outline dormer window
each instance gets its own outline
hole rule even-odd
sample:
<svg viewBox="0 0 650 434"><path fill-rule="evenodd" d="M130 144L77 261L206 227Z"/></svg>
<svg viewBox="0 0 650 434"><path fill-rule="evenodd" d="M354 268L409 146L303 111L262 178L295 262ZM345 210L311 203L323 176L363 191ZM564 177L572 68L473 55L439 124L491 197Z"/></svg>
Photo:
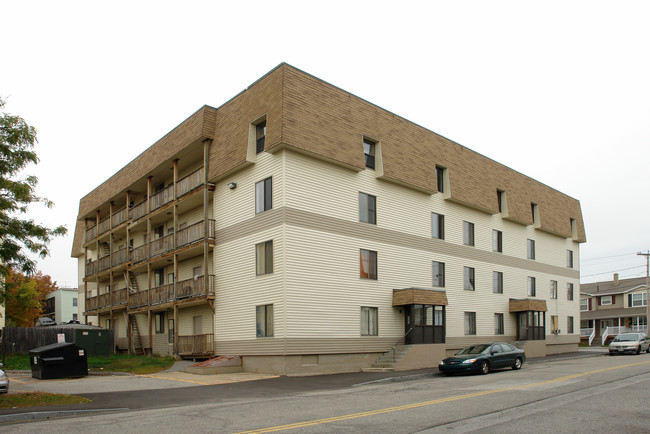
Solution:
<svg viewBox="0 0 650 434"><path fill-rule="evenodd" d="M260 153L264 151L265 144L266 128L266 121L264 120L256 125L256 153Z"/></svg>
<svg viewBox="0 0 650 434"><path fill-rule="evenodd" d="M364 137L363 141L363 145L365 162L365 166L370 169L375 169L375 153L376 143Z"/></svg>

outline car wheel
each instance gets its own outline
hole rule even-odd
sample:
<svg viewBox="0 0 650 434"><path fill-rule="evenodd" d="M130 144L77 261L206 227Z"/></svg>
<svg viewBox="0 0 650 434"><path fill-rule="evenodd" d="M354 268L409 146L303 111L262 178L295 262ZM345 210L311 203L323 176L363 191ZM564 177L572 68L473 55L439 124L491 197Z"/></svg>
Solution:
<svg viewBox="0 0 650 434"><path fill-rule="evenodd" d="M489 362L485 360L483 362L482 360L481 366L480 373L484 375L488 374L489 372Z"/></svg>
<svg viewBox="0 0 650 434"><path fill-rule="evenodd" d="M650 344L646 350L646 353L650 353Z"/></svg>
<svg viewBox="0 0 650 434"><path fill-rule="evenodd" d="M517 357L513 366L512 367L513 370L517 370L521 369L521 368L523 364L522 359L519 357Z"/></svg>
<svg viewBox="0 0 650 434"><path fill-rule="evenodd" d="M638 346L635 354L638 355L641 353L641 346Z"/></svg>

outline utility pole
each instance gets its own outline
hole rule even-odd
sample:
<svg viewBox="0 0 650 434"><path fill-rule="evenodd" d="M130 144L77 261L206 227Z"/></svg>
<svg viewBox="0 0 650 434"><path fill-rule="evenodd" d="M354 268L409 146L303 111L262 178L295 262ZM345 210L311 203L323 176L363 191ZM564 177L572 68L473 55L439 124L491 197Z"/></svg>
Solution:
<svg viewBox="0 0 650 434"><path fill-rule="evenodd" d="M636 255L645 256L646 260L646 282L645 280L646 296L647 315L646 322L646 332L650 333L650 289L649 285L650 275L650 251L644 252L646 253L640 252Z"/></svg>

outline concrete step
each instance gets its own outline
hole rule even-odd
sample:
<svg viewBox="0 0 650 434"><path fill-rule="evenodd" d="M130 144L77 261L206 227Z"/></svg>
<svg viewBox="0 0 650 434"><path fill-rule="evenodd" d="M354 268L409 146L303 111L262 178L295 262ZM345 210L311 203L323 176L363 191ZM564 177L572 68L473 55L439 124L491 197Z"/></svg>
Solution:
<svg viewBox="0 0 650 434"><path fill-rule="evenodd" d="M365 372L391 372L395 371L395 369L391 367L373 367L375 366L368 368L363 368L362 371Z"/></svg>

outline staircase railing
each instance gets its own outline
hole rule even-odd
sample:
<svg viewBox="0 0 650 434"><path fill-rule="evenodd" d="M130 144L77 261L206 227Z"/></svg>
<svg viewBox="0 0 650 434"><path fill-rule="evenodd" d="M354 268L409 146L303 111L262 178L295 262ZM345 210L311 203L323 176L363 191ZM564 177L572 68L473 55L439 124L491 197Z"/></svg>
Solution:
<svg viewBox="0 0 650 434"><path fill-rule="evenodd" d="M399 344L403 341L405 342L406 337L413 329L414 328L410 328L392 347L393 359L393 363L396 363L396 349Z"/></svg>
<svg viewBox="0 0 650 434"><path fill-rule="evenodd" d="M609 327L607 327L603 333L602 336L602 346L604 346L606 342L609 335Z"/></svg>
<svg viewBox="0 0 650 434"><path fill-rule="evenodd" d="M591 333L589 337L589 346L591 346L596 334L596 329L594 328Z"/></svg>

